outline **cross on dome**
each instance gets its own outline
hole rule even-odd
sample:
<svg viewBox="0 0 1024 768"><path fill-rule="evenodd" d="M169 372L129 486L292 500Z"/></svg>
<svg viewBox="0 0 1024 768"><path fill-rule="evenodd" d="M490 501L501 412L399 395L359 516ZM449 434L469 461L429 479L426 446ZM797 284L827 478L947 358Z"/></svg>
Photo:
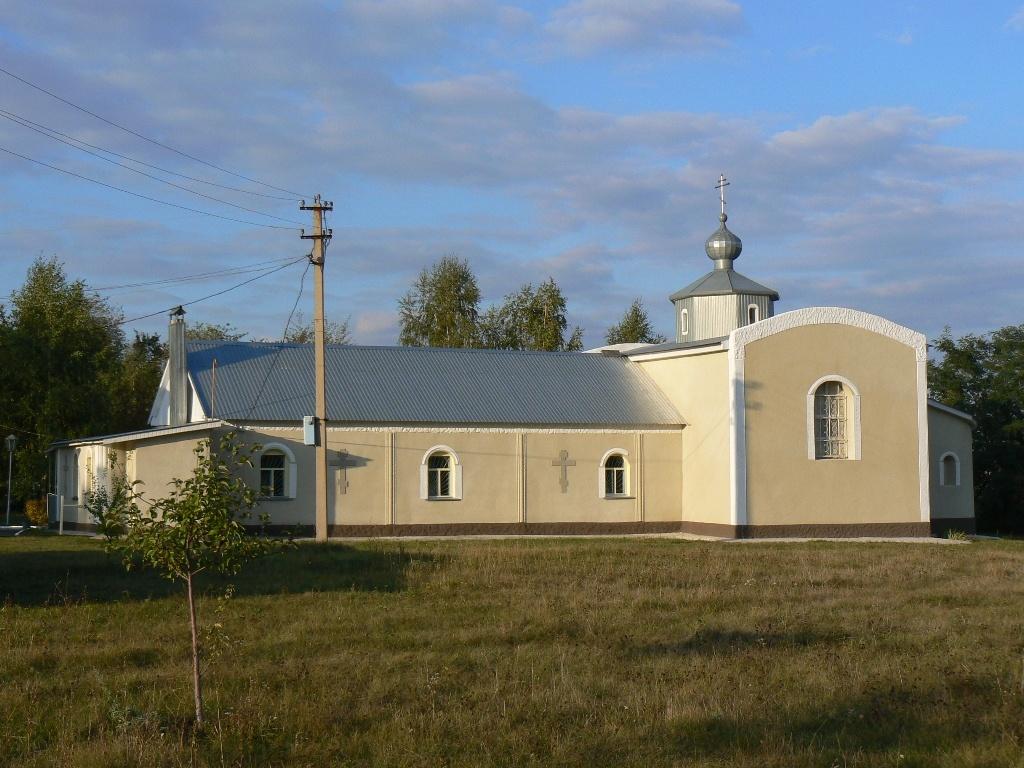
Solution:
<svg viewBox="0 0 1024 768"><path fill-rule="evenodd" d="M725 193L725 187L730 185L725 176L721 173L718 183L715 188L719 190L720 194L721 210L721 215L725 215L726 202Z"/></svg>

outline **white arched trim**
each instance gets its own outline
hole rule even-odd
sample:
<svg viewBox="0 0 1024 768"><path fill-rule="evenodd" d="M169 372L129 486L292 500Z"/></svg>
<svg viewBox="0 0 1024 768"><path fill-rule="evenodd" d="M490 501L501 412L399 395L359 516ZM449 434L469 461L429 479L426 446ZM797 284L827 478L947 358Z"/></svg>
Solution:
<svg viewBox="0 0 1024 768"><path fill-rule="evenodd" d="M730 438L730 518L733 525L747 524L747 482L745 416L745 383L744 362L746 345L772 335L803 326L834 324L860 328L894 340L914 349L916 362L919 494L919 519L923 522L930 521L930 506L927 401L927 355L926 338L923 334L878 316L852 309L837 307L812 307L779 314L731 331L728 343L730 393L729 404L731 429Z"/></svg>
<svg viewBox="0 0 1024 768"><path fill-rule="evenodd" d="M631 465L629 459L629 454L627 450L620 448L612 448L605 452L601 458L598 467L598 497L611 499L622 498L632 498L631 493L632 482L631 473ZM606 462L614 455L619 455L623 457L624 483L624 492L621 494L610 494L606 492L605 479Z"/></svg>
<svg viewBox="0 0 1024 768"><path fill-rule="evenodd" d="M269 452L278 452L284 455L285 459L285 498L290 499L295 499L297 495L297 462L293 451L284 443L271 442L262 445L261 456Z"/></svg>
<svg viewBox="0 0 1024 768"><path fill-rule="evenodd" d="M462 465L457 453L450 447L446 445L435 445L427 450L421 458L420 471L420 500L462 500L463 494ZM451 458L450 495L445 497L430 497L428 491L429 486L428 479L428 462L430 457L436 454L445 454Z"/></svg>
<svg viewBox="0 0 1024 768"><path fill-rule="evenodd" d="M818 379L810 387L807 394L807 409L806 414L808 459L816 460L815 439L815 418L814 409L816 392L821 385L830 381L839 381L848 392L850 400L850 411L848 419L849 430L847 435L848 447L848 460L861 460L861 422L860 417L861 407L859 391L855 384L847 378L838 374L829 374Z"/></svg>
<svg viewBox="0 0 1024 768"><path fill-rule="evenodd" d="M960 460L957 454L948 450L939 459L939 486L958 487L961 485L961 465ZM953 458L955 467L955 475L952 483L947 483L947 479L945 471L945 459L949 457Z"/></svg>
<svg viewBox="0 0 1024 768"><path fill-rule="evenodd" d="M760 310L758 306L753 303L749 303L747 309L747 318L749 323L755 323L760 321ZM753 310L753 315L751 318L751 310Z"/></svg>
<svg viewBox="0 0 1024 768"><path fill-rule="evenodd" d="M730 332L730 349L736 358L744 357L744 347L748 344L779 333L800 327L813 325L834 324L856 327L884 336L914 349L919 361L927 361L926 338L923 334L876 315L842 307L811 307L779 314L753 325L744 326Z"/></svg>
<svg viewBox="0 0 1024 768"><path fill-rule="evenodd" d="M685 308L681 310L680 319L680 335L685 336L689 334L689 326L688 309Z"/></svg>

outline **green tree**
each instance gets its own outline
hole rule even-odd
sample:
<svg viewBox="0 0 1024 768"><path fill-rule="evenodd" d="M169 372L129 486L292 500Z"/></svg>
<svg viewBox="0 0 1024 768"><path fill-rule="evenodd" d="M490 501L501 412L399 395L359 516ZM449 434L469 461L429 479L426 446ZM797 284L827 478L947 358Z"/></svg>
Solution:
<svg viewBox="0 0 1024 768"><path fill-rule="evenodd" d="M506 296L502 305L490 307L479 319L479 340L482 347L492 349L513 349L518 350L527 349L530 342L528 325L531 306L534 300L534 291L532 285L526 284L517 291Z"/></svg>
<svg viewBox="0 0 1024 768"><path fill-rule="evenodd" d="M229 323L218 324L202 322L186 325L186 338L190 340L204 340L239 341L248 335L246 331L241 331Z"/></svg>
<svg viewBox="0 0 1024 768"><path fill-rule="evenodd" d="M517 291L506 296L502 306L489 308L480 319L479 336L481 347L546 351L578 351L582 349L582 330L578 327L574 328L568 339L564 338L567 326L565 298L553 278L549 278L535 289L532 284L526 284Z"/></svg>
<svg viewBox="0 0 1024 768"><path fill-rule="evenodd" d="M942 403L966 411L978 422L974 434L974 473L976 512L979 529L998 532L1024 532L1024 324L1017 326L1007 326L990 334L980 335L969 334L955 340L947 327L933 345L938 359L929 362L929 387L931 397Z"/></svg>
<svg viewBox="0 0 1024 768"><path fill-rule="evenodd" d="M305 344L310 344L314 342L314 328L312 320L305 324L302 314L298 313L295 319L295 323L287 329L281 340L288 343ZM349 324L351 320L347 318L342 321L325 320L325 344L352 344Z"/></svg>
<svg viewBox="0 0 1024 768"><path fill-rule="evenodd" d="M408 293L399 300L400 326L399 343L406 346L465 347L477 346L480 292L468 261L447 255L431 267L422 270Z"/></svg>
<svg viewBox="0 0 1024 768"><path fill-rule="evenodd" d="M658 344L666 341L665 337L654 333L650 320L640 298L635 298L630 307L619 322L608 329L606 336L606 344L633 343Z"/></svg>
<svg viewBox="0 0 1024 768"><path fill-rule="evenodd" d="M169 496L146 503L136 485L130 484L116 467L111 468L111 490L96 486L87 499L87 508L98 519L100 532L105 535L108 548L120 554L128 570L140 564L154 569L164 577L182 583L187 601L191 636L192 674L196 725L202 729L204 721L202 686L202 655L196 598L196 577L207 571L233 576L248 562L278 549L283 541L251 535L243 525L258 501L258 494L237 474L240 467L252 467L251 454L235 438L233 432L222 435L215 448L209 440L200 441L195 450L196 466L190 479L174 479Z"/></svg>
<svg viewBox="0 0 1024 768"><path fill-rule="evenodd" d="M162 343L158 334L136 332L134 340L126 348L122 356L121 370L111 384L110 397L114 405L110 430L116 432L128 431L146 426L155 393L158 389L167 355L166 345Z"/></svg>
<svg viewBox="0 0 1024 768"><path fill-rule="evenodd" d="M106 433L123 420L111 395L122 374L125 339L120 325L122 314L97 295L89 292L84 282L69 280L61 263L54 258L39 258L30 265L24 285L13 292L9 307L0 308L0 361L4 374L0 379L0 401L5 423L20 430L18 447L14 459L13 492L16 498L40 497L45 491L47 474L46 447L57 438Z"/></svg>

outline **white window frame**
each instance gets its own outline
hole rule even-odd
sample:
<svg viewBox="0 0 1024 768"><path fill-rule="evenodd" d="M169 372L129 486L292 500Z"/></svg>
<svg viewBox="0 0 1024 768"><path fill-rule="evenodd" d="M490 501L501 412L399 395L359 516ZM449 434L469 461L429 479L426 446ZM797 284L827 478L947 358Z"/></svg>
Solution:
<svg viewBox="0 0 1024 768"><path fill-rule="evenodd" d="M760 319L760 310L757 304L749 303L747 309L747 316L748 324L757 323ZM752 321L750 318L750 311L754 309L754 315Z"/></svg>
<svg viewBox="0 0 1024 768"><path fill-rule="evenodd" d="M682 308L680 316L680 336L687 336L689 333L689 328L688 309Z"/></svg>
<svg viewBox="0 0 1024 768"><path fill-rule="evenodd" d="M848 430L847 435L848 446L846 459L827 459L827 461L838 461L861 460L861 400L859 389L847 378L838 374L828 374L815 381L810 387L807 394L806 419L807 447L807 456L810 461L826 461L816 457L815 419L815 395L819 387L823 384L830 381L836 381L842 384L847 393L849 400L849 411L847 419Z"/></svg>
<svg viewBox="0 0 1024 768"><path fill-rule="evenodd" d="M625 449L619 448L612 448L605 452L598 465L598 472L597 476L598 484L598 497L605 499L615 499L632 498L631 489L631 464L629 460L629 453ZM620 494L610 494L606 492L605 477L606 463L608 459L616 455L623 457L624 485L624 493Z"/></svg>
<svg viewBox="0 0 1024 768"><path fill-rule="evenodd" d="M420 499L426 501L457 501L463 499L463 481L462 464L457 453L450 447L446 445L435 445L427 450L421 458L420 471L420 486L419 491ZM450 483L449 488L450 496L430 496L428 492L429 485L428 474L428 465L430 457L438 453L447 454L450 459Z"/></svg>
<svg viewBox="0 0 1024 768"><path fill-rule="evenodd" d="M951 451L947 451L939 457L939 487L959 487L961 484L961 463L957 454ZM947 483L945 473L945 459L950 457L954 458L955 470L954 483Z"/></svg>
<svg viewBox="0 0 1024 768"><path fill-rule="evenodd" d="M285 465L284 469L285 475L285 496L261 496L261 499L272 500L288 500L297 498L297 464L294 453L286 444L275 442L262 444L260 460L257 464L257 473L261 471L261 463L263 454L274 451L279 452L285 456ZM257 484L259 485L261 477L257 476Z"/></svg>

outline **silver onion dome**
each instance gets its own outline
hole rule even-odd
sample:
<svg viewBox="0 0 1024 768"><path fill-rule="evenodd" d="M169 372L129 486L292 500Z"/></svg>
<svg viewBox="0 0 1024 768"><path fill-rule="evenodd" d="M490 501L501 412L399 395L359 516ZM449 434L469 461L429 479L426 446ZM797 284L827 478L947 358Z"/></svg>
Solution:
<svg viewBox="0 0 1024 768"><path fill-rule="evenodd" d="M715 262L716 269L731 269L733 260L739 257L742 250L742 240L726 227L727 215L723 212L719 217L721 223L719 228L707 238L705 245L705 250L708 257Z"/></svg>

